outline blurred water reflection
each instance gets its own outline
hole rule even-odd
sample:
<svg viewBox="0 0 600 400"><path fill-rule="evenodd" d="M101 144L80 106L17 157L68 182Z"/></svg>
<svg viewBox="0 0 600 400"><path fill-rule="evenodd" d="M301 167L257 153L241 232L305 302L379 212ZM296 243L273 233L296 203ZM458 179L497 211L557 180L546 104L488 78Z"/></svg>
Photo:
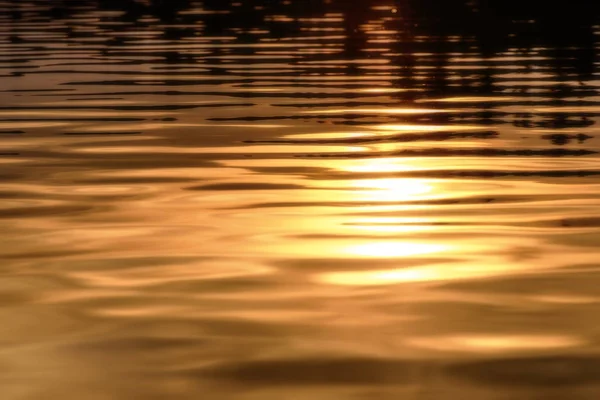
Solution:
<svg viewBox="0 0 600 400"><path fill-rule="evenodd" d="M355 2L336 0L203 0L0 0L0 241L2 284L0 288L0 391L3 399L436 399L597 399L600 394L599 333L595 318L599 310L600 162L597 136L600 111L598 64L600 3L582 0L560 3L487 0L378 0Z"/></svg>

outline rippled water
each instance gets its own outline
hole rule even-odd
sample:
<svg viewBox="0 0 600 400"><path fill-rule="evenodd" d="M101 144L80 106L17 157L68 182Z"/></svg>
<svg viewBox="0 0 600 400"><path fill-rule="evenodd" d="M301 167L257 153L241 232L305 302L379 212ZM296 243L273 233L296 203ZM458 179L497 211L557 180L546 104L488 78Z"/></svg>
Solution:
<svg viewBox="0 0 600 400"><path fill-rule="evenodd" d="M515 5L514 1L355 1L182 1L0 1L0 272L0 390L2 399L312 399L431 399L534 400L597 399L600 395L600 271L599 40L598 7L574 0L572 9Z"/></svg>

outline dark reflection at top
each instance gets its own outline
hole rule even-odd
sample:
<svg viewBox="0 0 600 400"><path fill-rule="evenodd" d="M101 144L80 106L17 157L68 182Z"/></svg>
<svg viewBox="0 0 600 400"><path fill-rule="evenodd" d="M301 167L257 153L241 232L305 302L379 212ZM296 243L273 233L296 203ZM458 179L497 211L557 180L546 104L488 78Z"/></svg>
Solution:
<svg viewBox="0 0 600 400"><path fill-rule="evenodd" d="M597 56L598 2L579 0L551 5L544 1L464 0L380 0L353 2L342 0L267 0L250 2L231 0L92 0L86 1L62 0L50 2L8 2L9 18L15 21L62 21L64 33L72 40L88 39L102 31L104 57L126 58L137 54L133 48L141 39L127 33L147 29L161 32L158 39L174 45L144 52L150 59L138 63L167 63L153 68L172 73L172 78L162 82L174 94L183 87L203 83L218 84L228 77L234 77L233 83L248 90L230 96L250 98L266 97L264 92L251 90L260 79L270 88L301 86L302 90L267 93L270 97L309 100L297 106L309 109L319 106L319 94L305 90L334 87L349 89L344 95L323 95L329 100L336 100L341 107L369 106L369 92L352 93L352 89L365 89L384 82L394 102L405 104L433 99L459 97L504 96L503 106L543 105L548 110L537 112L500 110L497 102L459 103L462 113L404 117L400 119L425 124L469 123L491 125L509 122L518 128L563 129L585 128L593 124L596 88L588 84L593 80ZM359 113L352 118L347 115L321 115L318 120L345 124L368 123L374 119ZM101 15L96 31L78 29L78 18L96 10L113 12ZM269 51L268 44L294 43L302 39L313 46L298 52L293 46L287 53ZM215 81L186 79L184 68L201 68L215 77ZM7 38L12 43L35 46L16 31ZM212 45L198 51L174 44L205 43L209 39ZM252 71L251 66L268 63L273 65ZM121 79L119 83L135 86L140 83ZM564 144L568 142L551 137L551 143ZM13 75L28 74L17 68L12 70ZM577 107L565 113L556 107ZM273 106L290 105L282 101ZM285 112L277 118L287 118Z"/></svg>
<svg viewBox="0 0 600 400"><path fill-rule="evenodd" d="M257 30L266 30L265 35L275 38L288 38L297 34L298 20L311 17L320 18L333 13L343 13L343 28L346 35L344 56L357 51L366 51L366 35L373 27L368 22L382 17L382 13L388 12L384 28L398 30L394 47L407 53L435 45L438 53L445 47L450 51L477 46L481 55L490 56L511 49L525 53L537 45L551 49L555 58L553 68L564 73L574 72L580 74L581 80L589 79L593 71L595 35L594 28L600 8L597 2L575 0L565 4L550 4L542 0L518 1L492 0L447 0L442 2L435 0L378 0L359 2L351 2L344 0L307 0L301 1L267 0L248 2L229 0L86 0L66 0L22 2L11 0L9 15L14 21L33 16L27 5L34 5L38 13L34 19L67 20L83 10L117 10L123 12L118 16L106 17L110 21L126 21L132 24L121 29L132 29L137 25L164 23L161 27L166 38L175 40L193 36L234 35L239 41L256 42L262 36L250 34ZM410 61L396 59L399 65L410 68ZM188 24L188 27L175 27L168 24ZM10 40L22 40L16 34ZM463 40L449 41L454 36ZM187 12L200 9L202 13ZM414 40L421 35L427 38Z"/></svg>

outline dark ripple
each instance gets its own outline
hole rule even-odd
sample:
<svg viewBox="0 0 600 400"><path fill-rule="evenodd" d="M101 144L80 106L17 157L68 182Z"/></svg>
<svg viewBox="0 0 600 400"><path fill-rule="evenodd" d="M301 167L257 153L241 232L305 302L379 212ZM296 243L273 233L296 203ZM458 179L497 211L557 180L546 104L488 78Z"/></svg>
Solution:
<svg viewBox="0 0 600 400"><path fill-rule="evenodd" d="M62 133L65 135L72 136L96 136L129 135L137 135L143 133L140 131L107 131L103 132L66 132Z"/></svg>
<svg viewBox="0 0 600 400"><path fill-rule="evenodd" d="M372 267L373 261L368 259L361 259L343 258L339 257L334 259L330 258L281 259L273 262L270 264L282 270L291 270L308 273L328 271L361 271ZM458 259L446 258L421 258L417 259L403 258L397 259L388 259L378 260L377 269L392 269L411 268L429 265L433 263L449 263L462 261ZM336 235L310 235L294 235L294 238L301 239L333 239L348 238L348 236ZM365 239L364 235L363 237L356 237L360 239ZM381 237L385 239L386 235Z"/></svg>
<svg viewBox="0 0 600 400"><path fill-rule="evenodd" d="M432 367L431 363L408 360L392 360L369 358L346 358L342 359L328 358L295 359L246 362L222 365L189 373L204 377L210 377L247 385L322 385L326 386L335 385L405 385L413 383L426 375Z"/></svg>
<svg viewBox="0 0 600 400"><path fill-rule="evenodd" d="M287 184L263 183L231 182L233 183L217 183L191 187L185 188L187 190L255 190L275 190L298 189L304 189L305 187L301 185Z"/></svg>
<svg viewBox="0 0 600 400"><path fill-rule="evenodd" d="M499 137L497 132L486 131L484 132L435 132L420 134L414 134L410 133L394 135L386 135L381 137L375 136L357 137L322 139L284 139L262 140L248 140L244 143L284 144L350 144L373 143L384 142L397 143L421 141L442 141L456 139L472 138L477 139L491 139Z"/></svg>
<svg viewBox="0 0 600 400"><path fill-rule="evenodd" d="M123 105L100 105L66 106L46 106L10 107L0 107L0 110L16 111L23 110L31 111L42 110L103 110L126 111L172 111L193 109L198 108L221 107L249 107L255 105L252 103L213 103L209 104L179 105L170 104L158 105L137 105L133 106ZM110 121L112 119L108 118L106 119Z"/></svg>
<svg viewBox="0 0 600 400"><path fill-rule="evenodd" d="M600 359L593 356L586 356L564 355L533 358L516 358L500 360L494 360L466 363L450 367L448 371L451 376L468 380L476 384L484 384L505 387L534 387L541 388L556 387L579 387L585 385L600 386Z"/></svg>
<svg viewBox="0 0 600 400"><path fill-rule="evenodd" d="M599 151L580 149L565 149L561 148L545 149L496 149L492 148L480 149L455 149L434 148L428 149L403 150L390 152L379 152L375 153L365 152L341 153L328 153L298 154L294 157L305 158L359 158L382 157L485 157L563 157L584 156L596 154Z"/></svg>
<svg viewBox="0 0 600 400"><path fill-rule="evenodd" d="M98 210L98 206L92 204L90 205L85 205L65 205L43 206L20 207L16 207L5 209L0 209L0 219L8 219L39 218L53 216L61 216L83 214L88 213L93 210Z"/></svg>
<svg viewBox="0 0 600 400"><path fill-rule="evenodd" d="M529 293L533 295L548 295L560 297L589 296L596 304L600 302L600 288L596 283L600 276L600 270L596 264L588 265L568 265L554 273L550 272L541 275L501 278L496 278L492 280L482 280L466 282L455 282L444 284L445 288L463 293L510 294L516 294Z"/></svg>
<svg viewBox="0 0 600 400"><path fill-rule="evenodd" d="M300 207L320 207L325 206L330 207L353 208L359 208L364 206L381 205L402 205L425 206L446 206L500 204L517 204L536 203L541 205L546 201L561 200L565 197L561 195L538 195L516 196L498 195L493 197L487 196L476 196L449 198L420 200L403 200L401 199L389 201L324 201L271 202L243 204L237 207L232 207L232 209L243 208L253 209L254 208L272 208L287 207L291 208ZM579 226L583 227L594 224L595 219L581 218L583 219L563 219L547 222L538 221L529 225L534 226L559 226L568 227L570 222L575 227ZM485 224L490 222L485 220L480 222L461 222L453 225L476 225L481 223ZM583 196L580 198L589 198L594 199L598 196Z"/></svg>
<svg viewBox="0 0 600 400"><path fill-rule="evenodd" d="M125 117L101 117L96 118L90 117L54 117L56 118L48 117L44 117L39 116L31 118L0 118L0 122L29 122L33 121L40 122L38 121L57 122L141 122L147 120L143 118Z"/></svg>

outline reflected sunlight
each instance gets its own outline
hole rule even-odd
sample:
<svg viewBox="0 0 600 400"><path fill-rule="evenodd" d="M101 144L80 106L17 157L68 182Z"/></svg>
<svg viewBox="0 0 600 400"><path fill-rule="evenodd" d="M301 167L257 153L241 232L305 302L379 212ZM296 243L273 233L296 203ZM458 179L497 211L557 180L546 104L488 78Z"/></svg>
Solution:
<svg viewBox="0 0 600 400"><path fill-rule="evenodd" d="M396 158L378 158L374 159L357 160L353 165L341 165L340 169L350 172L397 172L418 170L418 168L413 165L414 160L407 160Z"/></svg>
<svg viewBox="0 0 600 400"><path fill-rule="evenodd" d="M481 130L481 127L469 125L423 125L401 124L380 124L382 125L369 126L369 128L380 130L391 131L414 132L431 132L454 131L477 130Z"/></svg>
<svg viewBox="0 0 600 400"><path fill-rule="evenodd" d="M430 193L434 190L434 187L425 180L413 179L395 179L378 179L356 180L351 183L352 187L359 189L365 189L356 192L357 196L362 200L377 201L397 201L406 200Z"/></svg>
<svg viewBox="0 0 600 400"><path fill-rule="evenodd" d="M433 220L426 218L408 218L386 217L372 217L353 221L346 224L354 229L362 231L367 231L381 233L396 233L419 232L436 229L432 224Z"/></svg>
<svg viewBox="0 0 600 400"><path fill-rule="evenodd" d="M472 335L468 336L454 335L449 336L439 336L415 338L406 341L412 346L439 351L461 351L478 353L483 352L487 353L513 351L517 350L522 351L542 350L568 348L580 346L587 344L584 340L574 337L554 335Z"/></svg>
<svg viewBox="0 0 600 400"><path fill-rule="evenodd" d="M412 242L391 242L377 242L355 245L346 248L346 253L359 256L384 258L399 257L404 257L429 254L441 252L447 249L449 246L435 244L431 244ZM385 275L391 272L382 272L381 274ZM393 270L392 274L396 274L398 272Z"/></svg>
<svg viewBox="0 0 600 400"><path fill-rule="evenodd" d="M326 273L319 276L317 280L323 283L346 286L379 285L389 285L414 282L425 282L485 278L496 276L508 275L526 271L524 267L518 263L509 264L491 261L485 264L478 262L465 261L458 264L451 263L437 264L431 264L427 266L387 270L367 271L350 271ZM358 253L371 251L373 255L379 251L387 257L409 256L427 254L444 254L459 250L453 246L447 245L423 244L418 243L401 245L394 253L391 245L387 246L374 244L363 249L359 246ZM406 248L416 246L413 254Z"/></svg>

